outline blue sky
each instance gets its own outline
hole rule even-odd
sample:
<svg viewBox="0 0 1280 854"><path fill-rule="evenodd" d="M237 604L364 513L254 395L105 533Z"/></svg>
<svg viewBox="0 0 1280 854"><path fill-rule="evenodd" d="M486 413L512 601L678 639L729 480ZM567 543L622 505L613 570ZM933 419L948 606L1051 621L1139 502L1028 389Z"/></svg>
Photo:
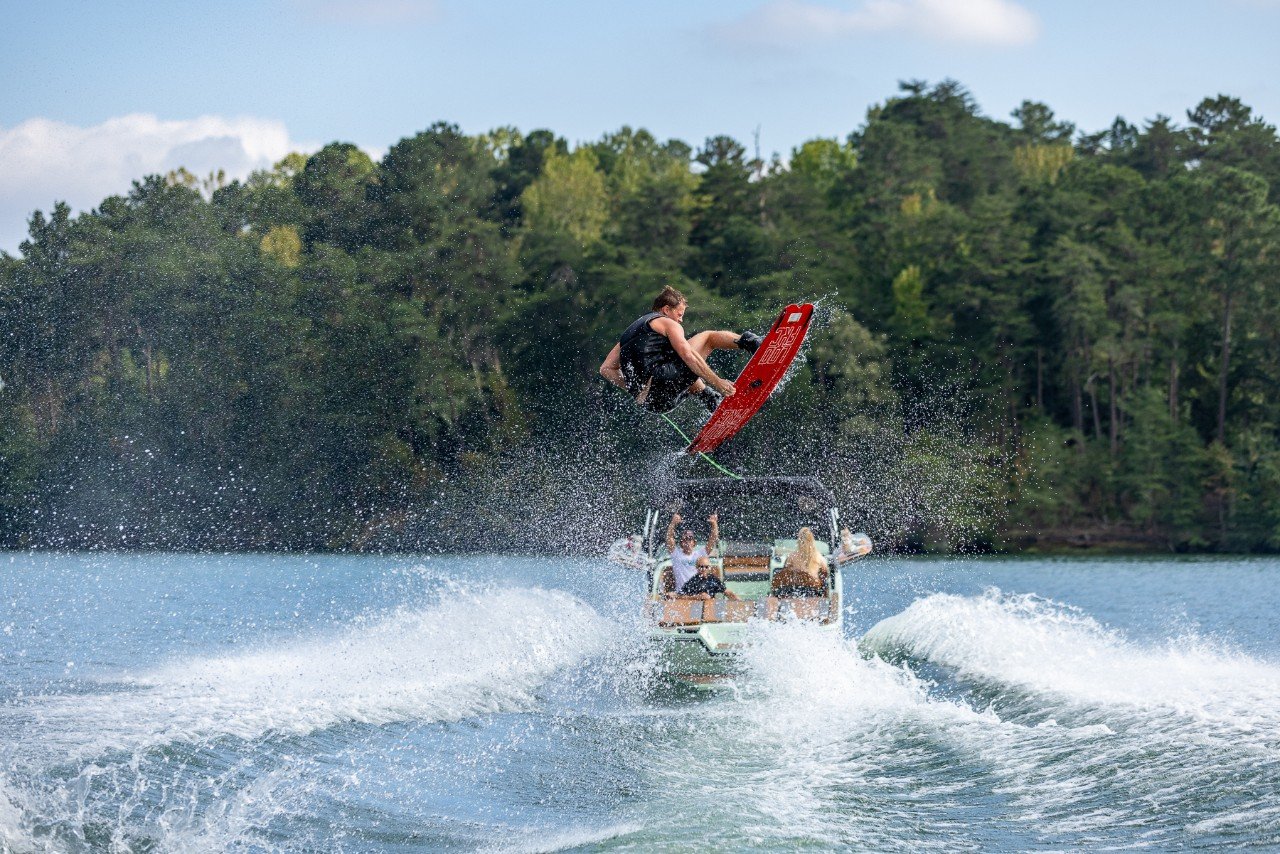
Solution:
<svg viewBox="0 0 1280 854"><path fill-rule="evenodd" d="M0 249L15 252L31 210L64 198L84 210L143 174L183 165L201 173L220 166L235 176L268 164L291 149L307 150L332 140L352 141L378 155L397 140L443 118L474 134L500 125L551 129L573 142L592 140L627 123L696 145L722 132L751 145L757 128L762 154L785 153L808 138L844 136L862 124L867 108L895 94L898 80L956 78L969 89L987 116L1003 119L1024 99L1040 100L1084 131L1099 130L1119 114L1136 123L1162 113L1180 120L1201 98L1222 92L1239 97L1274 124L1280 117L1280 0L1074 0L686 0L682 2L386 0L230 0L218 3L0 1Z"/></svg>

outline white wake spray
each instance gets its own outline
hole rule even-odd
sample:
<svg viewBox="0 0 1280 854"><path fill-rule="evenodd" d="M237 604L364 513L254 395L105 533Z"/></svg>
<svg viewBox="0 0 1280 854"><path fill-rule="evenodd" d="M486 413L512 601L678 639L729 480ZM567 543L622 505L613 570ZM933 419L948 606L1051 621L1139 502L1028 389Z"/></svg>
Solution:
<svg viewBox="0 0 1280 854"><path fill-rule="evenodd" d="M1165 711L1251 732L1264 728L1280 739L1280 667L1192 635L1183 635L1156 646L1136 643L1078 611L1033 595L1007 595L992 589L978 598L934 593L873 627L862 641L867 648L890 655L898 652L956 669L960 676L1056 697L1065 702L1098 708L1117 706Z"/></svg>
<svg viewBox="0 0 1280 854"><path fill-rule="evenodd" d="M957 745L1001 781L994 791L1009 798L1020 819L1048 834L1069 834L1099 842L1140 831L1155 846L1198 834L1280 833L1280 811L1271 795L1280 785L1280 667L1200 637L1185 634L1157 644L1135 642L1075 609L1033 595L1007 595L992 589L980 597L932 594L876 625L863 639L863 647L893 658L904 656L953 669L958 679L977 687L1009 723L983 732L962 728L951 733Z"/></svg>
<svg viewBox="0 0 1280 854"><path fill-rule="evenodd" d="M641 841L656 848L719 844L715 827L734 827L737 841L760 848L845 847L862 850L945 847L954 841L927 828L944 826L947 816L936 808L955 801L955 792L972 786L934 775L939 743L951 727L970 726L985 730L1001 722L960 704L929 697L929 686L906 668L862 655L853 641L806 622L754 624L741 657L744 671L732 696L694 707L668 729L669 748L646 759L646 770L658 799L649 807L657 813L650 822L652 837Z"/></svg>
<svg viewBox="0 0 1280 854"><path fill-rule="evenodd" d="M39 741L53 760L100 755L111 750L131 750L178 742L198 742L223 736L253 739L269 734L305 734L345 722L380 724L397 721L451 721L487 713L524 708L535 702L533 692L552 674L596 652L602 643L605 621L572 595L540 589L509 589L480 594L456 593L427 609L403 608L387 616L362 621L333 636L311 638L245 652L176 661L128 680L137 690L76 696L33 698L35 716L42 731Z"/></svg>
<svg viewBox="0 0 1280 854"><path fill-rule="evenodd" d="M1199 639L1177 638L1164 645L1137 644L1079 611L1035 597L1005 596L993 590L985 596L930 595L876 626L859 644L803 623L760 625L741 654L746 671L733 697L693 709L670 728L671 748L645 762L654 791L666 793L651 806L684 834L642 840L657 847L685 843L715 845L715 834L700 836L689 828L732 825L748 843L762 847L809 845L875 850L989 848L1018 843L1060 847L1106 845L1140 838L1153 846L1280 831L1280 810L1271 800L1280 778L1274 665Z"/></svg>

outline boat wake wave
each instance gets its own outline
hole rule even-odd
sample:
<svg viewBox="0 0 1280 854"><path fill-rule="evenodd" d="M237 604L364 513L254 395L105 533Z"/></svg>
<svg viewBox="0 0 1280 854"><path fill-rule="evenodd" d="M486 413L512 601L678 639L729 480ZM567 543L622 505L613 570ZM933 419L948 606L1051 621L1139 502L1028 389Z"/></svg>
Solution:
<svg viewBox="0 0 1280 854"><path fill-rule="evenodd" d="M366 763L358 745L372 736L368 726L434 724L535 707L548 680L600 652L606 620L570 594L534 587L447 592L437 603L355 620L335 633L266 644L251 651L195 656L104 684L89 685L85 693L31 697L3 711L2 729L30 734L2 757L14 779L0 778L0 849L35 850L40 839L75 848L159 846L163 850L224 850L239 844L260 845L266 828L310 812L337 792L360 789ZM397 737L392 729L382 750L395 752ZM40 777L60 782L35 785Z"/></svg>
<svg viewBox="0 0 1280 854"><path fill-rule="evenodd" d="M1137 644L1079 611L1036 597L1007 596L994 590L980 597L930 595L876 626L860 641L832 637L800 622L757 625L742 655L746 673L733 697L691 712L680 735L686 749L651 757L646 769L655 791L680 793L658 803L684 832L709 815L712 826L731 821L761 847L825 844L867 849L1076 847L1140 839L1157 848L1192 839L1209 845L1280 833L1280 811L1269 794L1280 788L1280 668L1200 638L1179 637L1160 647ZM661 846L677 839L642 840Z"/></svg>
<svg viewBox="0 0 1280 854"><path fill-rule="evenodd" d="M873 627L862 640L863 648L891 660L940 666L973 691L965 700L1003 722L983 732L956 730L956 745L987 766L1027 820L1050 834L1084 834L1072 839L1106 839L1105 828L1144 827L1151 844L1201 833L1221 842L1235 833L1280 833L1280 811L1267 794L1280 788L1280 667L1196 635L1184 634L1156 644L1137 643L1081 612L1044 598L990 591L978 597L932 594Z"/></svg>
<svg viewBox="0 0 1280 854"><path fill-rule="evenodd" d="M1083 711L1121 707L1153 714L1166 713L1232 730L1280 738L1280 666L1250 657L1212 640L1186 633L1155 646L1136 643L1076 610L1034 595L1008 595L994 589L977 598L938 593L917 601L899 614L879 622L863 639L863 647L891 660L916 659L953 669L959 677L994 687L999 692L1030 693L1059 706Z"/></svg>
<svg viewBox="0 0 1280 854"><path fill-rule="evenodd" d="M264 649L180 660L122 681L127 690L33 699L34 713L43 732L39 742L56 758L97 756L107 752L229 736L248 740L268 735L306 735L336 724L453 721L477 715L523 708L534 702L533 692L553 673L595 653L604 620L576 598L561 592L527 588L453 594L429 609L402 608L391 614L357 621L334 636L297 640Z"/></svg>

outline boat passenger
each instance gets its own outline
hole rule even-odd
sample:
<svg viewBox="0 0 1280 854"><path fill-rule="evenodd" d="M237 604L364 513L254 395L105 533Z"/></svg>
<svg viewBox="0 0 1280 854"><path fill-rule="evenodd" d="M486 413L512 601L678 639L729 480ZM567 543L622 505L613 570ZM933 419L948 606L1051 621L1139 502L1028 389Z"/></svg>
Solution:
<svg viewBox="0 0 1280 854"><path fill-rule="evenodd" d="M695 564L697 572L684 586L680 594L673 594L683 598L692 598L709 599L722 594L729 600L737 601L739 597L727 588L710 559L706 557L699 557Z"/></svg>
<svg viewBox="0 0 1280 854"><path fill-rule="evenodd" d="M837 564L843 564L868 554L872 548L870 539L864 534L853 535L847 527L840 530L840 547L832 557Z"/></svg>
<svg viewBox="0 0 1280 854"><path fill-rule="evenodd" d="M830 570L827 561L818 553L812 529L802 526L797 536L797 548L785 561L783 568L774 573L771 585L771 595L785 597L822 596L827 595L827 582Z"/></svg>
<svg viewBox="0 0 1280 854"><path fill-rule="evenodd" d="M697 573L696 564L699 558L705 558L715 551L719 543L718 514L713 513L708 518L710 533L705 546L698 546L693 530L686 528L681 532L677 548L676 528L683 519L678 513L673 515L666 531L666 545L671 557L671 567L674 579L674 592L683 592L684 585Z"/></svg>

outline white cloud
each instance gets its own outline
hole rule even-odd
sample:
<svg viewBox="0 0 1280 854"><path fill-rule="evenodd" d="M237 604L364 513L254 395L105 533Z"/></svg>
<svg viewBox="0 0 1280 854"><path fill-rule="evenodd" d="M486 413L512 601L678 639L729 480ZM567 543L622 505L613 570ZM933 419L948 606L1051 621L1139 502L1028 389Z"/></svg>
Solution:
<svg viewBox="0 0 1280 854"><path fill-rule="evenodd" d="M34 209L51 210L55 201L67 201L77 212L93 208L107 196L128 192L132 182L148 174L163 173L181 166L200 177L223 168L229 179L243 177L255 169L268 167L291 151L311 149L291 140L283 122L250 117L204 116L188 120L163 120L149 114L129 114L86 128L42 118L29 119L12 128L0 127L0 249L14 253L26 233L26 222Z"/></svg>
<svg viewBox="0 0 1280 854"><path fill-rule="evenodd" d="M833 41L863 34L900 32L937 41L1003 46L1023 45L1034 41L1039 33L1039 23L1033 14L1013 0L869 0L836 6L793 0L771 0L736 21L717 27L712 34L720 40L743 46L797 48L825 41Z"/></svg>

